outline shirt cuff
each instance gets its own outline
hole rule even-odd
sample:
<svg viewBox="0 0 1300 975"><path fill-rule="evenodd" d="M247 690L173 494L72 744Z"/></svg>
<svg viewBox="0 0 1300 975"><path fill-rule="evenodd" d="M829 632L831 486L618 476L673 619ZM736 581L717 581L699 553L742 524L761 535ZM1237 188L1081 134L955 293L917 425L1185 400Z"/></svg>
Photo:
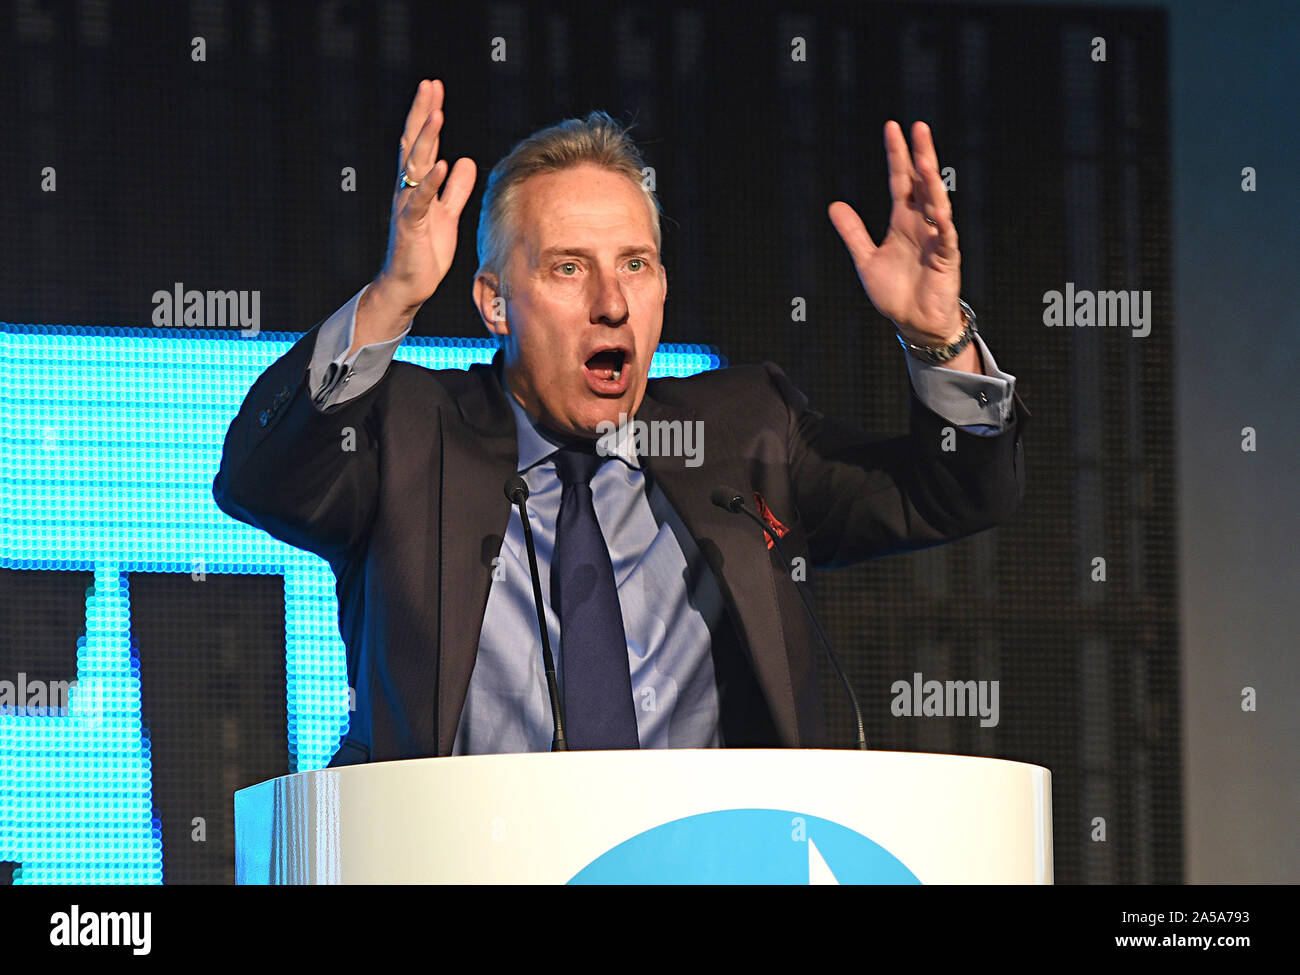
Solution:
<svg viewBox="0 0 1300 975"><path fill-rule="evenodd" d="M366 345L349 357L348 352L354 340L356 312L361 297L368 288L368 284L320 326L309 370L309 386L314 404L321 411L359 397L371 389L385 374L397 349L411 330L411 322L407 323L405 330L394 339Z"/></svg>
<svg viewBox="0 0 1300 975"><path fill-rule="evenodd" d="M1013 412L1015 377L1000 370L980 334L976 331L973 340L982 359L985 375L979 375L924 362L904 351L913 388L919 400L929 409L967 432L984 436L995 436L1003 431Z"/></svg>

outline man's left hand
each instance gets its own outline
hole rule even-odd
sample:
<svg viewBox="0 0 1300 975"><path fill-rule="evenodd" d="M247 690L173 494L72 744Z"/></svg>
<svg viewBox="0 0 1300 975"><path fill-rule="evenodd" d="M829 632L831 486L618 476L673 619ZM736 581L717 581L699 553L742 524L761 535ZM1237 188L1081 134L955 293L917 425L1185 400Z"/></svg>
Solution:
<svg viewBox="0 0 1300 975"><path fill-rule="evenodd" d="M957 301L960 295L960 254L952 210L940 172L931 131L924 122L915 122L911 133L915 151L910 154L900 126L891 119L883 128L892 201L889 229L879 247L872 240L858 214L847 204L838 200L829 206L828 215L850 252L867 295L879 312L893 321L904 338L919 346L940 346L954 342L963 332L964 320ZM959 358L974 350L973 344ZM978 365L969 371L982 372ZM961 368L956 359L950 365Z"/></svg>

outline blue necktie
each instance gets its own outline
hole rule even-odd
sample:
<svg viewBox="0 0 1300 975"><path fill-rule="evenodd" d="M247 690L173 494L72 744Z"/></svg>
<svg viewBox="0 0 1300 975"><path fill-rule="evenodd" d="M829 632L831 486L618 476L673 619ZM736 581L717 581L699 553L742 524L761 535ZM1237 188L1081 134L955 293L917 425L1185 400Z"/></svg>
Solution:
<svg viewBox="0 0 1300 975"><path fill-rule="evenodd" d="M608 548L596 517L590 481L605 458L597 455L593 444L574 443L555 453L556 470L563 486L551 576L551 602L560 619L563 686L567 738L571 749L639 749L624 627Z"/></svg>

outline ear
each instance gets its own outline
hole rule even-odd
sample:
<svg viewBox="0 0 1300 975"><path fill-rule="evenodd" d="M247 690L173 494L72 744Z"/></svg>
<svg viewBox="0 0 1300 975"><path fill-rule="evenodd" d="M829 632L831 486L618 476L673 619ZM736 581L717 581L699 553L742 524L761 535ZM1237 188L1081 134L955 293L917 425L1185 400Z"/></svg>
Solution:
<svg viewBox="0 0 1300 975"><path fill-rule="evenodd" d="M668 283L666 267L661 262L660 267L660 273L664 295L664 301L666 301L668 294Z"/></svg>
<svg viewBox="0 0 1300 975"><path fill-rule="evenodd" d="M499 293L499 281L495 274L486 271L478 273L473 284L473 300L488 332L503 338L509 334L507 311L507 300Z"/></svg>

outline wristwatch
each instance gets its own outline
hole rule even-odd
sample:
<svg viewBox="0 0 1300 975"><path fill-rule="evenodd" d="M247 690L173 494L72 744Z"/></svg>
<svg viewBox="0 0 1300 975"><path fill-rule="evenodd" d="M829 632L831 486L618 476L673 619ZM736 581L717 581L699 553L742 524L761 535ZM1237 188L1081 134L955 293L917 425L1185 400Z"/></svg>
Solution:
<svg viewBox="0 0 1300 975"><path fill-rule="evenodd" d="M932 364L939 364L949 361L957 356L971 343L978 328L975 314L968 304L959 298L958 301L965 323L964 331L953 344L936 347L920 346L907 342L900 333L896 336L903 347L911 354L922 361Z"/></svg>

